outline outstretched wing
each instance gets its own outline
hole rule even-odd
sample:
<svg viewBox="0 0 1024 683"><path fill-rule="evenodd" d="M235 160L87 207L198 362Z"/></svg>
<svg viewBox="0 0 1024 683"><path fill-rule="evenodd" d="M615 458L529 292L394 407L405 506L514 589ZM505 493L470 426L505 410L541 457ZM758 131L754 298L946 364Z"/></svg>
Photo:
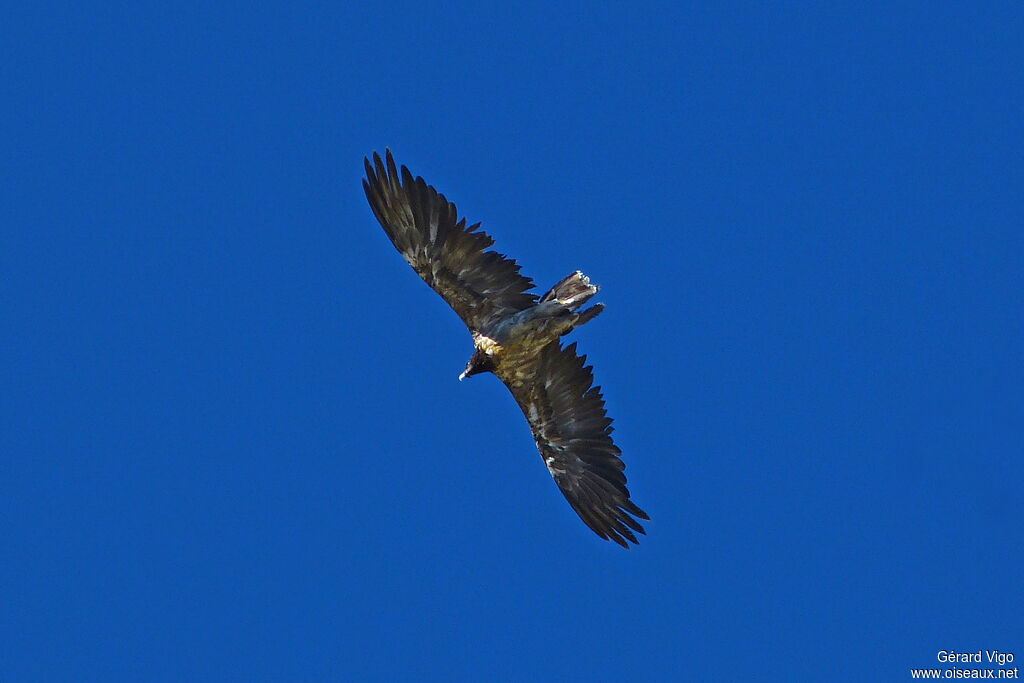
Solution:
<svg viewBox="0 0 1024 683"><path fill-rule="evenodd" d="M471 330L480 330L491 319L520 311L534 304L537 296L526 292L533 287L532 281L519 273L520 265L496 251L484 251L493 244L493 239L479 228L479 223L466 227L466 218L458 219L456 207L420 177L414 178L406 167L402 166L400 176L390 151L386 149L386 165L375 152L373 165L365 158L366 178L363 182L365 192L374 213L394 245L424 281L444 298Z"/></svg>
<svg viewBox="0 0 1024 683"><path fill-rule="evenodd" d="M575 343L563 349L557 342L547 345L530 369L517 368L515 375L498 374L511 390L529 422L540 453L560 490L581 519L598 535L628 548L628 541L638 543L634 531L643 534L645 529L633 518L649 519L646 513L631 501L619 449L611 438L612 420L607 417L600 388L593 386L592 367L584 365L586 357L577 355Z"/></svg>

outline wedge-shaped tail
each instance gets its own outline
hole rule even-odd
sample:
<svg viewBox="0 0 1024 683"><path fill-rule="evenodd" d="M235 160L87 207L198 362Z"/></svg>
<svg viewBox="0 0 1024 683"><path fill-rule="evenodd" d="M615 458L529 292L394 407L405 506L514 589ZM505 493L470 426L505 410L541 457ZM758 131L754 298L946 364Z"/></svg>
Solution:
<svg viewBox="0 0 1024 683"><path fill-rule="evenodd" d="M601 287L591 283L589 278L580 271L576 271L558 283L541 298L540 302L557 301L572 311L576 311L598 292ZM604 309L604 305L599 303L587 309L577 312L578 318L573 327L581 326L595 317Z"/></svg>
<svg viewBox="0 0 1024 683"><path fill-rule="evenodd" d="M599 291L599 286L590 283L590 279L580 271L576 271L553 286L539 301L543 302L555 300L572 309L576 309L584 303Z"/></svg>

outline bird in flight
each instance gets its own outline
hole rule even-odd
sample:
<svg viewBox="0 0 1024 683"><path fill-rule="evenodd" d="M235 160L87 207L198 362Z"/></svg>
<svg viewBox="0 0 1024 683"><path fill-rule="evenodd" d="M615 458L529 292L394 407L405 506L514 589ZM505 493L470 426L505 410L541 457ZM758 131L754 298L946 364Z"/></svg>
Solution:
<svg viewBox="0 0 1024 683"><path fill-rule="evenodd" d="M372 162L364 157L366 176L362 184L373 212L396 248L428 285L451 306L471 331L475 350L459 379L492 371L508 387L526 417L543 460L562 493L579 517L601 538L611 540L626 548L638 542L634 532L646 533L636 518L648 520L649 516L630 500L620 449L612 441L612 420L607 417L600 387L593 386L592 369L576 351L576 343L563 347L559 338L596 317L605 307L599 303L583 308L600 288L577 270L540 297L527 291L534 287L514 260L488 249L494 242L476 223L467 227L466 218L459 219L455 206L420 177L414 177L404 165L399 172L389 149L384 161L375 151Z"/></svg>

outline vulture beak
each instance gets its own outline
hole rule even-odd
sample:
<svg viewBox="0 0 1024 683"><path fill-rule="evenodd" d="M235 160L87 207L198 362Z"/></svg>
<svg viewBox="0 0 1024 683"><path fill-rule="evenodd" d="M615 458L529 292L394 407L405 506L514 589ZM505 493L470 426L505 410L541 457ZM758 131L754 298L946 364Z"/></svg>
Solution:
<svg viewBox="0 0 1024 683"><path fill-rule="evenodd" d="M458 378L460 382L464 380L467 375L466 376L466 371L463 371L459 376Z"/></svg>

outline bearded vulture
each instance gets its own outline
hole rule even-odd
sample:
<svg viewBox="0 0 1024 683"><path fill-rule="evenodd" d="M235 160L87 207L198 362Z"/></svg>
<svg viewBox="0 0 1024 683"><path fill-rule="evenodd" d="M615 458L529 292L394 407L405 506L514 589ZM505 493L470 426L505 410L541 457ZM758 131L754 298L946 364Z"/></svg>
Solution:
<svg viewBox="0 0 1024 683"><path fill-rule="evenodd" d="M389 149L384 162L376 152L372 162L364 157L366 177L362 183L372 211L394 245L417 273L453 308L472 333L475 350L459 379L492 371L508 387L528 421L541 456L562 493L579 517L599 536L627 548L638 540L633 532L646 533L636 518L650 519L630 498L619 449L612 441L612 420L607 417L600 388L593 385L592 369L577 352L575 343L563 348L559 338L596 317L603 309L603 303L582 308L600 289L578 270L540 297L528 291L534 287L514 260L488 249L494 240L480 229L480 222L467 227L465 218L458 219L456 207L420 177L414 178L404 165L399 172Z"/></svg>

